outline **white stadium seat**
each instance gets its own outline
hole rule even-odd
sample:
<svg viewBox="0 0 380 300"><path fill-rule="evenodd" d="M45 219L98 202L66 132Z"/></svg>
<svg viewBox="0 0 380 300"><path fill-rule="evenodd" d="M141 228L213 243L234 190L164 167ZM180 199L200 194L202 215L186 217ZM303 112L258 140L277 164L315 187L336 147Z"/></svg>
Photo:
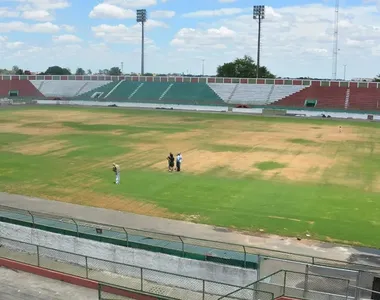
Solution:
<svg viewBox="0 0 380 300"><path fill-rule="evenodd" d="M209 87L213 89L216 94L224 101L228 102L231 95L235 89L237 85L238 84L226 83L208 83Z"/></svg>
<svg viewBox="0 0 380 300"><path fill-rule="evenodd" d="M300 91L308 86L279 85L269 84L246 84L212 83L207 84L226 102L232 104L259 105L266 105L274 102Z"/></svg>
<svg viewBox="0 0 380 300"><path fill-rule="evenodd" d="M78 80L31 80L32 84L46 97L73 97L87 92L94 89L102 86L109 83L110 81L84 81Z"/></svg>

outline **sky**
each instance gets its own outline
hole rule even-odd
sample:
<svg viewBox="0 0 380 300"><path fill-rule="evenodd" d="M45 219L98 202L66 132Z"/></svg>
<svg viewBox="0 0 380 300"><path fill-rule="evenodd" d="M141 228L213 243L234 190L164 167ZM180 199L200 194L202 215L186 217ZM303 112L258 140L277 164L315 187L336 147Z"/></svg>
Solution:
<svg viewBox="0 0 380 300"><path fill-rule="evenodd" d="M333 40L335 0L291 0L287 1L271 0L75 0L0 0L0 68L10 68L15 65L33 72L43 71L53 65L68 67L74 72L79 67L95 71L123 65L124 73L140 72L141 46L141 25L136 22L136 9L146 9L148 17L145 27L145 72L156 73L171 73L202 74L202 64L206 75L215 75L217 66L248 54L256 60L258 23L252 17L252 5L266 5L265 18L262 23L261 65L265 65L275 75L283 77L306 77L331 78L333 71ZM339 15L339 45L337 77L343 79L346 68L346 78L371 78L380 73L380 0L340 0Z"/></svg>

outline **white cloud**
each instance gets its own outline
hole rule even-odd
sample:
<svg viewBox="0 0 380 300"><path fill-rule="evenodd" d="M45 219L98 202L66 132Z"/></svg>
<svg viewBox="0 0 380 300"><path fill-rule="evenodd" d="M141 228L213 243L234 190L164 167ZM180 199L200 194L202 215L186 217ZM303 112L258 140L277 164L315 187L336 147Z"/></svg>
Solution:
<svg viewBox="0 0 380 300"><path fill-rule="evenodd" d="M57 25L53 24L49 22L32 24L24 23L25 22L13 21L15 22L1 23L0 24L0 32L20 32L41 33L54 33L59 31L60 29L61 28Z"/></svg>
<svg viewBox="0 0 380 300"><path fill-rule="evenodd" d="M141 42L141 24L136 24L132 26L128 27L123 24L115 25L102 24L98 26L94 26L91 28L95 36L95 37L103 39L105 41L113 43L118 43L135 44ZM148 20L145 24L146 30L150 30L159 27L163 28L167 28L167 24L163 22L159 21L152 20ZM153 43L153 41L148 37L146 37L146 43Z"/></svg>
<svg viewBox="0 0 380 300"><path fill-rule="evenodd" d="M141 37L139 36L141 35L139 31L134 29L135 28L124 26L126 25L120 24L115 26L104 24L92 27L92 30L96 38L100 38L107 42L122 43L135 44L139 42Z"/></svg>
<svg viewBox="0 0 380 300"><path fill-rule="evenodd" d="M168 25L165 23L161 21L151 20L153 19L148 19L146 23L145 22L145 27L147 30L157 28L168 28ZM140 24L136 24L132 27L136 28L140 28Z"/></svg>
<svg viewBox="0 0 380 300"><path fill-rule="evenodd" d="M70 4L68 0L14 0L14 2L17 2L21 4L18 7L18 9L23 10L39 9L40 10L51 10L64 9L70 7Z"/></svg>
<svg viewBox="0 0 380 300"><path fill-rule="evenodd" d="M75 31L75 27L71 25L61 25L61 28L65 31L69 32L73 32Z"/></svg>
<svg viewBox="0 0 380 300"><path fill-rule="evenodd" d="M122 19L135 18L136 16L136 12L132 10L128 9L125 9L111 4L103 3L94 7L92 11L90 12L89 17L91 18L95 18L106 19L108 18L113 19Z"/></svg>
<svg viewBox="0 0 380 300"><path fill-rule="evenodd" d="M144 8L156 5L157 4L157 0L105 0L102 2L109 4L120 6L126 8L130 8L135 9Z"/></svg>
<svg viewBox="0 0 380 300"><path fill-rule="evenodd" d="M227 16L239 14L243 12L244 12L244 10L240 8L221 8L223 9L211 10L202 10L183 14L183 17L190 18L209 17L214 17Z"/></svg>
<svg viewBox="0 0 380 300"><path fill-rule="evenodd" d="M158 11L153 11L150 13L150 17L152 18L159 19L168 18L172 18L176 15L175 11L172 11L160 10Z"/></svg>
<svg viewBox="0 0 380 300"><path fill-rule="evenodd" d="M9 49L13 49L11 50L20 48L23 46L24 46L24 42L19 41L17 42L10 42L6 43L6 47Z"/></svg>
<svg viewBox="0 0 380 300"><path fill-rule="evenodd" d="M0 18L14 18L19 16L19 12L9 9L11 8L4 7L0 7Z"/></svg>
<svg viewBox="0 0 380 300"><path fill-rule="evenodd" d="M236 36L236 32L225 27L221 27L218 29L212 28L205 30L199 30L192 28L184 28L179 31L171 42L171 45L179 48L179 50L184 50L188 51L199 49L197 50L218 49L224 49L228 47L224 44L232 41Z"/></svg>
<svg viewBox="0 0 380 300"><path fill-rule="evenodd" d="M78 43L82 41L80 38L74 35L68 34L63 34L65 35L53 36L53 42L58 43L70 44L71 43Z"/></svg>
<svg viewBox="0 0 380 300"><path fill-rule="evenodd" d="M22 18L30 20L39 21L50 21L54 19L54 18L48 11L44 10L32 10L30 11L24 11L22 14Z"/></svg>

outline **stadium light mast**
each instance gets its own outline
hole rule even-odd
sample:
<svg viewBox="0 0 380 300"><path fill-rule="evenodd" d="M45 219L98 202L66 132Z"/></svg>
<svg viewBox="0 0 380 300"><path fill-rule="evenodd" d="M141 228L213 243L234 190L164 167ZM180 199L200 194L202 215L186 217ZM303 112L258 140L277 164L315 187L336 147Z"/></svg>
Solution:
<svg viewBox="0 0 380 300"><path fill-rule="evenodd" d="M139 24L140 22L142 27L141 47L141 76L145 75L144 74L144 38L145 40L144 27L145 23L147 20L147 16L146 9L140 9L136 11L136 20Z"/></svg>
<svg viewBox="0 0 380 300"><path fill-rule="evenodd" d="M333 38L333 49L332 76L332 80L336 80L337 78L338 55L339 50L338 46L339 30L339 0L336 0L335 7L334 29Z"/></svg>
<svg viewBox="0 0 380 300"><path fill-rule="evenodd" d="M257 50L257 63L256 78L259 78L260 60L261 37L261 23L264 18L265 20L265 6L263 5L257 5L253 6L253 19L258 21L258 31Z"/></svg>

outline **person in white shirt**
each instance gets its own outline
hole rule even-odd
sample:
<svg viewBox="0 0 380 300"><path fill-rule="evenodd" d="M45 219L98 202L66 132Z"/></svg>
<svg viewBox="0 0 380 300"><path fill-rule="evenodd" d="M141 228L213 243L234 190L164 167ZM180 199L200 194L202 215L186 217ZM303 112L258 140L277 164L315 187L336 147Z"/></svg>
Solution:
<svg viewBox="0 0 380 300"><path fill-rule="evenodd" d="M176 159L176 171L179 172L181 171L181 167L182 161L183 160L182 157L181 153L178 153Z"/></svg>
<svg viewBox="0 0 380 300"><path fill-rule="evenodd" d="M114 163L113 164L113 171L115 174L116 175L115 184L120 184L120 166Z"/></svg>

